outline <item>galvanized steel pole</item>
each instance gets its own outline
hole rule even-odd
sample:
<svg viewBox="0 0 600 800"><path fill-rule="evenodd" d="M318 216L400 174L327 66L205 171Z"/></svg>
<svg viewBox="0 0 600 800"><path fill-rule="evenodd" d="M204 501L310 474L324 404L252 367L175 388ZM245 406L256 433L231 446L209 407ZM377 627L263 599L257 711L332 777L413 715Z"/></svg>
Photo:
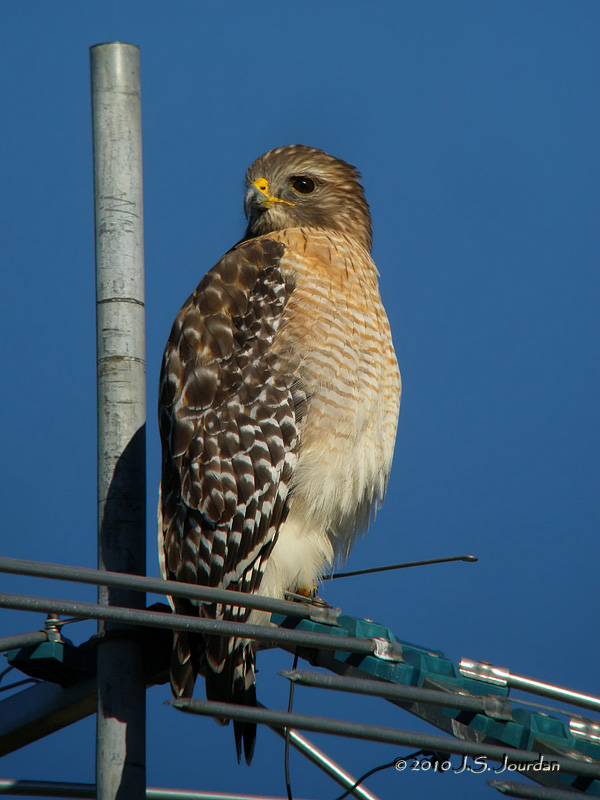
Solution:
<svg viewBox="0 0 600 800"><path fill-rule="evenodd" d="M139 50L133 44L107 43L90 48L94 158L97 339L98 446L98 569L145 575L145 356L141 109ZM145 796L145 688L141 642L122 625L108 622L99 624L96 774L97 800L142 800ZM127 590L99 587L98 603L145 608L145 595Z"/></svg>

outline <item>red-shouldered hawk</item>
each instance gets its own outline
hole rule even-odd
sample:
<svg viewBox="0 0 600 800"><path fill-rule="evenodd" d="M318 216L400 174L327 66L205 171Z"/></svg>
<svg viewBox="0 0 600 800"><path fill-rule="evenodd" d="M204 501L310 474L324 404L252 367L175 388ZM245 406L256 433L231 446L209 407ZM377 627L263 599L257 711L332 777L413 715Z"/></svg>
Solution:
<svg viewBox="0 0 600 800"><path fill-rule="evenodd" d="M371 219L356 168L319 150L297 144L272 150L256 160L247 171L245 206L248 224L245 236L205 276L176 317L164 356L161 376L159 418L163 452L159 528L159 548L163 578L283 598L286 591L310 590L337 558L344 560L358 532L366 530L372 510L383 498L392 460L400 398L400 378L387 319L378 291L377 270L371 258ZM254 646L247 640L175 633L170 680L174 696L190 696L198 672L205 674L207 698L255 705ZM267 615L236 607L174 599L177 612L229 620L267 622ZM248 764L254 751L255 725L234 724L238 761L243 747Z"/></svg>

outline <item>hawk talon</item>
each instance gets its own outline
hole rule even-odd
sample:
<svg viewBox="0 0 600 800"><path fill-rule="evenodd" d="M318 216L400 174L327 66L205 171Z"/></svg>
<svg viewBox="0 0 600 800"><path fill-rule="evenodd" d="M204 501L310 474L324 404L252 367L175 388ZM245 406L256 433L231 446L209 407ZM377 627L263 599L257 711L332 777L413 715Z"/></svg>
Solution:
<svg viewBox="0 0 600 800"><path fill-rule="evenodd" d="M297 590L297 594L305 598L316 598L318 591L319 586L313 583L310 589L303 587Z"/></svg>
<svg viewBox="0 0 600 800"><path fill-rule="evenodd" d="M295 602L309 603L312 605L333 608L327 601L320 597L318 595L319 586L314 583L311 589L302 588L294 592L287 590L284 594L286 599Z"/></svg>

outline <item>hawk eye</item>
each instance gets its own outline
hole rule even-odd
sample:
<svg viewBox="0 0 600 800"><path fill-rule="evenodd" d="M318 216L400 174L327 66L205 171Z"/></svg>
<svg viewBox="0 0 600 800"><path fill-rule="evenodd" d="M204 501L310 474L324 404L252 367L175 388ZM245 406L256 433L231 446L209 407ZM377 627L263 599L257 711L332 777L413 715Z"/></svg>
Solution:
<svg viewBox="0 0 600 800"><path fill-rule="evenodd" d="M292 178L291 184L293 189L298 192L302 194L311 194L315 189L316 184L314 180L308 177L302 176Z"/></svg>

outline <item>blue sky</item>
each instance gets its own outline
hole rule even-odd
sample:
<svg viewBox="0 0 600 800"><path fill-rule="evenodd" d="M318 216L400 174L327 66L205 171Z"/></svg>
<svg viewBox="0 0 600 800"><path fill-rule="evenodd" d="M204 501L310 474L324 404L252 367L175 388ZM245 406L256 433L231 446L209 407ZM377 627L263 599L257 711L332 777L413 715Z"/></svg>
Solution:
<svg viewBox="0 0 600 800"><path fill-rule="evenodd" d="M156 576L155 511L160 456L155 411L160 356L175 313L203 274L243 233L243 176L248 163L273 146L298 142L322 148L359 166L374 218L374 254L405 385L396 453L386 504L350 557L349 568L464 553L478 554L479 561L329 583L323 596L346 613L383 622L405 640L442 650L452 660L467 656L590 693L598 693L596 624L599 505L598 343L600 130L598 96L600 7L596 1L476 0L406 2L180 3L107 2L6 2L2 9L4 37L0 50L2 275L0 318L2 341L2 552L10 556L95 566L95 357L93 215L88 47L118 39L141 47L146 235L148 426L148 573ZM284 795L282 744L270 731L261 731L252 768L236 765L231 731L166 708L166 686L148 692L148 785ZM2 760L0 777L93 781L94 721L90 719ZM367 783L379 796L492 797L481 776L400 775L388 770ZM296 692L296 710L436 732L382 701L324 695L307 689ZM315 736L314 740L356 775L402 754L400 749ZM259 695L268 706L285 707L286 687L276 671L290 666L291 656L270 652L259 657ZM334 798L340 791L327 778L293 754L291 780L297 797ZM94 600L94 589L2 576L7 591ZM1 611L1 635L38 628L42 618ZM69 631L75 642L88 638L91 626Z"/></svg>

